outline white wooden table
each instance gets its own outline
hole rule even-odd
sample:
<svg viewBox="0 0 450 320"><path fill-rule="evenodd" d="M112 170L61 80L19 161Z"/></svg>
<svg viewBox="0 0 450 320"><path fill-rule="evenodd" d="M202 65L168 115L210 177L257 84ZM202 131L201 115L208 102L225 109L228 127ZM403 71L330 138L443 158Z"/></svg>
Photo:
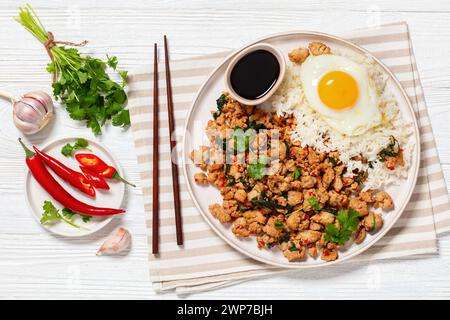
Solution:
<svg viewBox="0 0 450 320"><path fill-rule="evenodd" d="M450 42L450 2L445 0L415 1L329 0L321 4L318 0L286 1L199 0L109 1L84 0L78 1L33 0L32 4L48 29L54 32L57 39L73 41L87 39L91 42L82 52L101 56L105 53L118 56L122 68L129 69L151 61L152 46L155 41L161 44L163 33L169 36L172 59L231 49L267 34L296 29L307 29L335 33L376 24L405 20L409 23L418 65L447 182L450 185ZM45 232L32 218L25 203L23 191L23 180L26 169L23 154L17 142L18 132L11 122L11 110L6 102L0 101L0 298L89 299L97 298L152 299L175 298L174 294L155 294L149 281L142 195L139 188L127 190L127 214L120 223L130 229L134 238L133 250L126 257L96 257L95 252L104 237L115 226L86 239L64 239ZM324 272L309 271L243 283L218 290L189 296L193 298L283 298L450 298L450 236L443 236L439 242L439 256L414 260L396 260L331 268ZM48 60L44 48L11 18L18 13L16 0L2 0L0 4L0 89L9 90L17 94L38 88L49 90L50 78L44 70ZM131 133L110 126L100 139L113 151L120 161L129 180L139 181ZM70 120L64 110L58 108L56 122L41 134L32 137L31 142L40 144L62 135L92 136L89 130Z"/></svg>

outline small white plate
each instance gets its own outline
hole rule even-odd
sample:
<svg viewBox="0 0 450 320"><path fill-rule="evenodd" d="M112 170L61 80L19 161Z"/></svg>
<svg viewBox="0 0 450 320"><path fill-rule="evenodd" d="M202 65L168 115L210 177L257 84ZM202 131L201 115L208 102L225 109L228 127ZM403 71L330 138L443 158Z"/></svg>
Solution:
<svg viewBox="0 0 450 320"><path fill-rule="evenodd" d="M96 216L92 217L90 221L86 223L82 221L81 217L77 215L73 217L73 222L83 228L76 228L62 221L51 224L41 224L40 220L43 212L42 207L44 201L48 200L52 202L57 209L63 209L63 206L51 197L39 184L28 169L26 174L25 183L25 193L27 202L31 210L33 216L39 224L49 231L62 236L73 237L79 237L91 234L103 228L116 216L121 216L121 214L117 215L100 217ZM47 167L48 170L62 186L66 190L77 199L83 202L99 207L120 208L122 204L125 193L125 187L124 183L111 179L106 180L110 187L109 191L96 189L96 197L94 198L83 193L66 182L54 173L51 169ZM37 146L40 150L45 152L69 167L80 172L79 164L74 157L66 157L61 154L61 148L67 143L73 144L78 137L68 137L55 140L42 146ZM118 162L110 152L103 146L97 142L92 140L86 139L89 143L89 148L104 161L110 165L115 167L120 175L123 176ZM25 141L26 146L32 149L30 144ZM80 150L80 152L90 152L86 150Z"/></svg>

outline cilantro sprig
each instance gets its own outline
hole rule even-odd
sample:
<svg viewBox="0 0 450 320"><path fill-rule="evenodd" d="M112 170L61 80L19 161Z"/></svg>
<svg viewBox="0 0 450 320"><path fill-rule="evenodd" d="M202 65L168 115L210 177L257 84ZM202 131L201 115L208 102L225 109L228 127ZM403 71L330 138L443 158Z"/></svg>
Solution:
<svg viewBox="0 0 450 320"><path fill-rule="evenodd" d="M87 146L89 145L87 140L82 138L78 138L72 146L70 143L68 143L62 147L61 152L65 157L72 156L75 152L76 150L80 149L84 149L89 151L92 152L92 150Z"/></svg>
<svg viewBox="0 0 450 320"><path fill-rule="evenodd" d="M321 208L321 207L316 197L312 196L308 199L308 201L309 205L315 210L320 210Z"/></svg>
<svg viewBox="0 0 450 320"><path fill-rule="evenodd" d="M359 212L352 208L347 209L349 210L339 210L336 219L340 225L340 229L334 224L330 224L326 225L325 230L325 240L331 242L343 245L348 241L353 233L356 229L359 223Z"/></svg>
<svg viewBox="0 0 450 320"><path fill-rule="evenodd" d="M70 220L72 220L75 215L77 215L77 213L67 208L63 208L61 212L62 212L63 216ZM87 223L91 220L92 216L88 215L79 214L83 222Z"/></svg>
<svg viewBox="0 0 450 320"><path fill-rule="evenodd" d="M249 176L256 180L260 180L261 179L267 175L267 164L268 160L266 155L260 155L258 161L255 163L249 164L248 168L248 172Z"/></svg>
<svg viewBox="0 0 450 320"><path fill-rule="evenodd" d="M60 211L55 207L51 201L45 201L42 207L43 211L40 221L41 224L53 224L62 221L70 225L75 228L80 229L81 227L72 221L73 217L76 213L69 209L65 208ZM87 215L81 215L83 222L89 222L92 217Z"/></svg>
<svg viewBox="0 0 450 320"><path fill-rule="evenodd" d="M19 16L15 19L21 24L43 44L47 47L52 61L47 66L47 71L54 75L53 88L55 99L63 102L70 117L75 120L84 121L86 125L96 135L101 134L101 127L110 121L115 126L126 126L130 124L129 112L125 107L127 96L125 91L127 72L118 70L117 66L118 62L117 57L108 57L105 61L100 59L81 55L77 49L58 45L52 42L52 46L48 46L49 34L30 5L20 9ZM111 80L107 72L108 68L118 73L121 79L121 84Z"/></svg>
<svg viewBox="0 0 450 320"><path fill-rule="evenodd" d="M292 173L292 177L295 179L301 178L300 177L302 173L302 171L300 167L296 167L294 171Z"/></svg>

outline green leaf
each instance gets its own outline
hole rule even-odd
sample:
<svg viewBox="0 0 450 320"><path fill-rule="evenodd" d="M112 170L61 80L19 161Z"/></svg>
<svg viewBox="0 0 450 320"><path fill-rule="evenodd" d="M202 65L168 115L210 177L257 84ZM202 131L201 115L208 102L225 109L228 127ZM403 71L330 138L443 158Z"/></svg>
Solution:
<svg viewBox="0 0 450 320"><path fill-rule="evenodd" d="M48 73L54 73L57 69L55 63L51 62L53 63L49 63L48 62L47 67L46 69Z"/></svg>
<svg viewBox="0 0 450 320"><path fill-rule="evenodd" d="M228 99L228 97L223 94L216 100L217 107L220 112L223 108L223 107L227 101Z"/></svg>
<svg viewBox="0 0 450 320"><path fill-rule="evenodd" d="M281 222L275 222L274 224L275 228L279 229L283 229L284 228L284 224Z"/></svg>
<svg viewBox="0 0 450 320"><path fill-rule="evenodd" d="M68 143L62 147L61 152L65 157L72 156L75 152L76 150L81 149L85 149L89 151L91 151L88 147L88 142L86 139L82 138L78 138L74 144L72 145L69 143Z"/></svg>
<svg viewBox="0 0 450 320"><path fill-rule="evenodd" d="M248 148L248 141L246 138L244 130L240 128L236 128L233 133L234 146L234 150L238 152L239 153L245 152Z"/></svg>
<svg viewBox="0 0 450 320"><path fill-rule="evenodd" d="M42 223L40 224L53 223L57 221L60 220L61 215L60 217L59 210L49 201L44 201L44 203L42 207L44 211L42 214L40 221Z"/></svg>
<svg viewBox="0 0 450 320"><path fill-rule="evenodd" d="M319 203L318 202L316 197L310 197L308 200L310 206L315 210L320 210L320 208L321 208Z"/></svg>
<svg viewBox="0 0 450 320"><path fill-rule="evenodd" d="M88 146L88 141L86 139L82 138L78 138L75 143L75 146L74 146L76 149L85 148Z"/></svg>
<svg viewBox="0 0 450 320"><path fill-rule="evenodd" d="M294 171L292 172L292 176L294 179L298 179L301 175L302 172L301 169L302 168L296 167Z"/></svg>
<svg viewBox="0 0 450 320"><path fill-rule="evenodd" d="M82 109L79 104L73 103L75 104L67 105L66 109L69 113L69 115L72 119L77 120L84 120L86 116L86 110Z"/></svg>
<svg viewBox="0 0 450 320"><path fill-rule="evenodd" d="M87 127L90 128L95 135L99 135L101 132L101 128L99 122L98 123L97 119L92 119L92 118L87 121Z"/></svg>
<svg viewBox="0 0 450 320"><path fill-rule="evenodd" d="M112 124L115 126L126 126L130 125L130 119L129 110L125 109L112 117Z"/></svg>
<svg viewBox="0 0 450 320"><path fill-rule="evenodd" d="M338 211L336 218L340 225L340 228L338 229L335 224L330 224L326 225L325 230L325 240L342 245L346 243L350 238L353 233L356 229L359 223L359 219L360 215L359 212L352 208L350 208L347 210L342 209Z"/></svg>
<svg viewBox="0 0 450 320"><path fill-rule="evenodd" d="M248 128L250 129L254 129L256 131L263 130L261 129L266 129L265 125L262 123L257 123L254 121L250 121L248 124Z"/></svg>
<svg viewBox="0 0 450 320"><path fill-rule="evenodd" d="M69 220L72 220L75 215L79 215L84 223L88 223L91 220L92 216L88 215L80 214L75 212L70 209L66 208L65 208L61 211L63 215L63 216Z"/></svg>
<svg viewBox="0 0 450 320"><path fill-rule="evenodd" d="M266 176L266 167L265 165L260 163L255 163L257 164L250 164L248 167L248 172L249 176L256 180L259 180Z"/></svg>
<svg viewBox="0 0 450 320"><path fill-rule="evenodd" d="M67 157L72 155L73 153L73 146L68 143L62 147L61 152L63 155Z"/></svg>
<svg viewBox="0 0 450 320"><path fill-rule="evenodd" d="M122 87L125 87L127 84L127 77L128 71L120 71L119 73L121 77L122 81Z"/></svg>
<svg viewBox="0 0 450 320"><path fill-rule="evenodd" d="M76 213L73 211L67 208L63 208L62 211L63 216L70 220L71 220Z"/></svg>
<svg viewBox="0 0 450 320"><path fill-rule="evenodd" d="M81 228L70 220L73 215L71 215L71 210L67 209L68 210L63 209L63 214L62 216L57 208L49 201L44 201L43 208L44 212L43 212L40 220L41 224L52 224L61 221L63 221L76 228ZM63 215L66 215L71 218L68 218L64 217Z"/></svg>
<svg viewBox="0 0 450 320"><path fill-rule="evenodd" d="M78 75L79 80L81 84L84 84L88 79L88 75L85 73L80 71L80 72L77 73Z"/></svg>
<svg viewBox="0 0 450 320"><path fill-rule="evenodd" d="M85 215L80 215L82 219L82 221L86 223L90 222L90 221L92 217L93 216Z"/></svg>
<svg viewBox="0 0 450 320"><path fill-rule="evenodd" d="M110 58L107 54L107 65L115 70L117 68L118 60L116 56L111 56Z"/></svg>
<svg viewBox="0 0 450 320"><path fill-rule="evenodd" d="M337 165L337 160L335 158L331 157L328 158L331 163L333 167Z"/></svg>

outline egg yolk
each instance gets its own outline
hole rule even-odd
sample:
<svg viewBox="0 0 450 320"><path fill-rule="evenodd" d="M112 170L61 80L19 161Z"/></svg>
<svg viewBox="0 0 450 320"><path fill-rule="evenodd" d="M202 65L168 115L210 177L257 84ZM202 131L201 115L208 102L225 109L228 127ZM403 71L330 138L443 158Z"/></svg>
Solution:
<svg viewBox="0 0 450 320"><path fill-rule="evenodd" d="M337 110L343 110L352 107L356 102L358 98L358 86L356 80L352 76L345 72L341 71L333 71L324 75L319 81L318 88L319 97L324 104L330 108Z"/></svg>

